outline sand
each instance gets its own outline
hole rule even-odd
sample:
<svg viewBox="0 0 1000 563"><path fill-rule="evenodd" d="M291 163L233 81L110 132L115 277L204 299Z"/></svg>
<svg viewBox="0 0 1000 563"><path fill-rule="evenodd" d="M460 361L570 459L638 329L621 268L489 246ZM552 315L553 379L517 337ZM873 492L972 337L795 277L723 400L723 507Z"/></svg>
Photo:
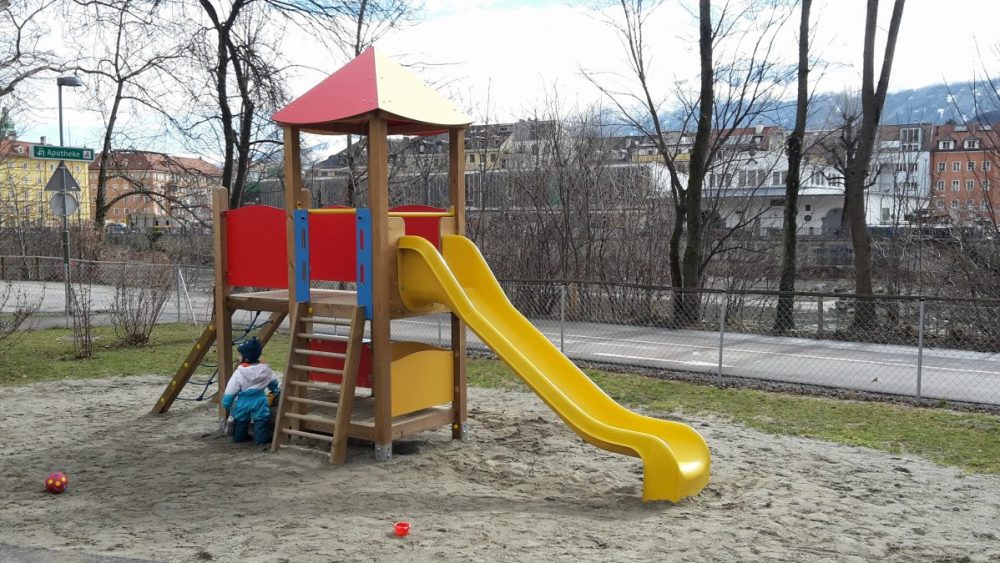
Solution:
<svg viewBox="0 0 1000 563"><path fill-rule="evenodd" d="M162 561L378 561L387 560L428 561L731 561L875 561L1000 561L1000 478L972 475L920 459L793 437L768 435L718 419L679 417L705 435L713 454L713 481L698 497L677 503L642 504L640 461L608 453L582 443L531 393L471 389L470 439L454 443L446 430L418 436L419 453L376 464L369 447L352 447L348 464L332 468L318 448L295 448L272 454L252 445L234 444L217 433L214 407L204 403L180 402L165 416L146 414L167 378L148 376L111 380L65 381L4 388L0 422L0 488L2 493L0 562L40 548L51 554L125 557ZM51 470L65 470L71 479L68 493L57 496L42 492L42 478ZM406 539L392 537L392 523L406 519L413 527Z"/></svg>

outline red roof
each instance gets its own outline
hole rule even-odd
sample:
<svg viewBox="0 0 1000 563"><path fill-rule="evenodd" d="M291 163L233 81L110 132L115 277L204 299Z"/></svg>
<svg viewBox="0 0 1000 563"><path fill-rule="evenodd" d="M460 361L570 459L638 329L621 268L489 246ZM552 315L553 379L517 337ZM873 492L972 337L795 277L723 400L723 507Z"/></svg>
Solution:
<svg viewBox="0 0 1000 563"><path fill-rule="evenodd" d="M366 120L375 112L379 112L387 121L390 134L432 134L468 125L473 120L398 64L374 49L370 48L273 115L272 119L279 124L299 127L306 131L322 133L364 133Z"/></svg>

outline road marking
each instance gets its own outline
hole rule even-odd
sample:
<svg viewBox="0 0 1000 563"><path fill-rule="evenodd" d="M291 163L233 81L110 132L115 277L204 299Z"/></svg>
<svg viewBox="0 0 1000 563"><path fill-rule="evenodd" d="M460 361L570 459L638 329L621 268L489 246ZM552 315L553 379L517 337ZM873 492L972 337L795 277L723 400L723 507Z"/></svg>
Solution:
<svg viewBox="0 0 1000 563"><path fill-rule="evenodd" d="M593 353L593 355L607 357L652 361L675 363L690 365L718 367L718 363L695 361L689 361L660 358L627 355L604 353ZM721 367L734 367L734 366L722 364L724 365Z"/></svg>
<svg viewBox="0 0 1000 563"><path fill-rule="evenodd" d="M916 369L916 364L859 359L843 358L805 354L799 354L725 347L724 351L751 354L779 356L851 363L856 363L887 366L902 367ZM618 342L633 342L645 344L659 344L660 349L674 346L679 347L718 350L718 346L712 346L667 342L659 343L651 341L625 339ZM922 369L940 371L1000 376L1000 371L980 370L931 366L924 364ZM602 337L597 337L582 335L574 335L572 337L593 340L602 340ZM601 342L606 346L631 347L625 344Z"/></svg>
<svg viewBox="0 0 1000 563"><path fill-rule="evenodd" d="M710 350L718 350L718 345L713 346L672 342L662 342L634 339L625 339L615 338L613 334L606 336L592 336L580 334L565 334L565 341L570 342L577 339L581 342L590 341L599 341L602 346L629 348L661 349L672 347L692 348ZM876 365L916 369L916 364L897 362L835 357L807 354L801 354L725 347L725 352L778 356L840 362ZM970 374L978 374L994 376L1000 376L1000 371L981 370L957 368L941 367L924 364L923 368L925 372L929 370ZM615 356L630 359L638 359L698 365L718 365L714 363L694 362L612 354L604 354L598 353L602 356ZM410 320L405 323L436 325L432 323ZM550 339L556 337L543 332ZM862 353L870 353L863 350L855 350ZM614 342L606 341L613 338Z"/></svg>

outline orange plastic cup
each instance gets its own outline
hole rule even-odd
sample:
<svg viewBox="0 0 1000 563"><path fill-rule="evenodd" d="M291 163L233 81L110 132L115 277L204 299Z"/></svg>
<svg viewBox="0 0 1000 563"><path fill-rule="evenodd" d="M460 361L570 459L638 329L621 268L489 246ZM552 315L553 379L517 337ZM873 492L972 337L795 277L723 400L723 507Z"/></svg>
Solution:
<svg viewBox="0 0 1000 563"><path fill-rule="evenodd" d="M410 524L407 522L397 522L394 526L395 535L399 537L403 537L407 536L410 530Z"/></svg>

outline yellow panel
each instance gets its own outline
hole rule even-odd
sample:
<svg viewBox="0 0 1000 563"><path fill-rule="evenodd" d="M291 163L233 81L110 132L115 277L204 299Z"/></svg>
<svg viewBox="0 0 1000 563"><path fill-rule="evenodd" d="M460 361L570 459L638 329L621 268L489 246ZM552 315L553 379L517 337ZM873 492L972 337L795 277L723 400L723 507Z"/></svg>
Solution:
<svg viewBox="0 0 1000 563"><path fill-rule="evenodd" d="M392 417L452 402L454 381L452 355L451 351L416 342L393 342L392 346L392 358L391 363Z"/></svg>
<svg viewBox="0 0 1000 563"><path fill-rule="evenodd" d="M440 94L427 86L418 78L391 59L382 54L380 50L375 50L375 64L377 75L377 94L379 99L378 108L400 117L419 122L447 126L463 126L473 122L470 117L458 109Z"/></svg>
<svg viewBox="0 0 1000 563"><path fill-rule="evenodd" d="M621 406L608 396L517 311L506 297L475 245L467 238L455 235L443 236L441 254L425 239L406 235L399 240L398 269L401 297L410 310L420 311L435 303L445 304L458 316L560 416L566 424L590 444L614 452L641 457L644 464L644 500L679 500L699 493L710 479L710 453L702 436L686 424L639 415Z"/></svg>

